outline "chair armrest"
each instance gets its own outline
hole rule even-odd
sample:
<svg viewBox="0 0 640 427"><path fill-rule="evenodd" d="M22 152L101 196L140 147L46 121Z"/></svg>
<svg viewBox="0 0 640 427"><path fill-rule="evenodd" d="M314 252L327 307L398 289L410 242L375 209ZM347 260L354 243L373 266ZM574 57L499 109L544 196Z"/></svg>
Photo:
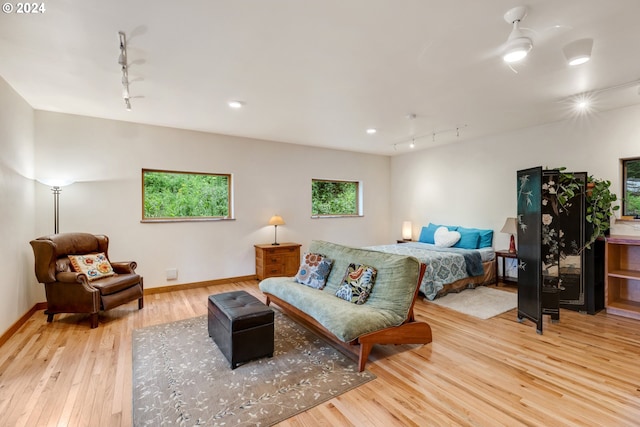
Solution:
<svg viewBox="0 0 640 427"><path fill-rule="evenodd" d="M120 274L135 274L135 270L137 267L137 263L134 261L126 261L122 262L111 262L112 269L117 273Z"/></svg>
<svg viewBox="0 0 640 427"><path fill-rule="evenodd" d="M88 278L84 273L72 272L60 272L56 274L56 279L58 282L69 283L88 283Z"/></svg>
<svg viewBox="0 0 640 427"><path fill-rule="evenodd" d="M88 292L98 292L98 290L89 283L88 277L84 273L72 272L60 272L56 274L56 279L59 283L72 284L76 283L81 284L84 289Z"/></svg>

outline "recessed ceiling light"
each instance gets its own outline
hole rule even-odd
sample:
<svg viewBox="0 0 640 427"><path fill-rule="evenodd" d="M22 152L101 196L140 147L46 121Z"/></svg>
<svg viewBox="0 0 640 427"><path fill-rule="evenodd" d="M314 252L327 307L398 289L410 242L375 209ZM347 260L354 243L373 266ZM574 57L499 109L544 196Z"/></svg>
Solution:
<svg viewBox="0 0 640 427"><path fill-rule="evenodd" d="M228 102L229 107L234 109L238 109L242 108L245 104L245 103L241 101L234 100Z"/></svg>
<svg viewBox="0 0 640 427"><path fill-rule="evenodd" d="M376 133L377 133L377 129L373 128L368 128L366 131L366 133L372 135Z"/></svg>

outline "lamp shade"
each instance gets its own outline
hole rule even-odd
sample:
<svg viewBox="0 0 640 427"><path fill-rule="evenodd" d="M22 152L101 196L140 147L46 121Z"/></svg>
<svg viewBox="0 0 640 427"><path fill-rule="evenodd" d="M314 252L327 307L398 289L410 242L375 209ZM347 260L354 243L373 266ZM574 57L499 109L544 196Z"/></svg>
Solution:
<svg viewBox="0 0 640 427"><path fill-rule="evenodd" d="M411 221L404 221L402 224L402 239L407 240L411 240L412 238L412 225Z"/></svg>
<svg viewBox="0 0 640 427"><path fill-rule="evenodd" d="M282 217L278 215L275 215L271 217L269 221L269 225L273 225L276 226L280 225L284 225L285 223Z"/></svg>
<svg viewBox="0 0 640 427"><path fill-rule="evenodd" d="M37 181L45 185L52 187L64 187L73 184L74 182L73 180L60 178L41 178L37 179Z"/></svg>
<svg viewBox="0 0 640 427"><path fill-rule="evenodd" d="M508 217L505 222L505 223L500 232L502 233L511 234L517 234L517 221L515 217Z"/></svg>

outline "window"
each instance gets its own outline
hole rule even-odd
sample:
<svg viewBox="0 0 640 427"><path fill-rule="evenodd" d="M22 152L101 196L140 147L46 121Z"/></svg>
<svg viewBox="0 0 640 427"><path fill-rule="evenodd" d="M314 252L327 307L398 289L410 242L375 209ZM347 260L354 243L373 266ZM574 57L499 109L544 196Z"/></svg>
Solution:
<svg viewBox="0 0 640 427"><path fill-rule="evenodd" d="M627 216L633 216L637 219L640 218L640 158L634 158L630 159L622 159L623 173L623 211L622 215Z"/></svg>
<svg viewBox="0 0 640 427"><path fill-rule="evenodd" d="M148 222L231 219L233 215L231 193L231 174L222 174L183 172L143 169L142 173L143 191L143 222Z"/></svg>
<svg viewBox="0 0 640 427"><path fill-rule="evenodd" d="M362 216L362 186L360 182L356 181L341 181L312 179L312 217L349 216Z"/></svg>

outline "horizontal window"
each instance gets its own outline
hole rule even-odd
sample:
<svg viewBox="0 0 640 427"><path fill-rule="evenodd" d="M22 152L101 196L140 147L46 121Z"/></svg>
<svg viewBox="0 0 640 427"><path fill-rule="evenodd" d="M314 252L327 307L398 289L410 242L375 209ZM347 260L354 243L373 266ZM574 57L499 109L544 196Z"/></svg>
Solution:
<svg viewBox="0 0 640 427"><path fill-rule="evenodd" d="M358 216L362 216L362 186L360 182L356 181L343 181L312 179L312 217Z"/></svg>
<svg viewBox="0 0 640 427"><path fill-rule="evenodd" d="M228 174L184 172L142 169L142 193L143 207L142 218L143 222L210 220L232 219L233 215L232 202L232 176Z"/></svg>

